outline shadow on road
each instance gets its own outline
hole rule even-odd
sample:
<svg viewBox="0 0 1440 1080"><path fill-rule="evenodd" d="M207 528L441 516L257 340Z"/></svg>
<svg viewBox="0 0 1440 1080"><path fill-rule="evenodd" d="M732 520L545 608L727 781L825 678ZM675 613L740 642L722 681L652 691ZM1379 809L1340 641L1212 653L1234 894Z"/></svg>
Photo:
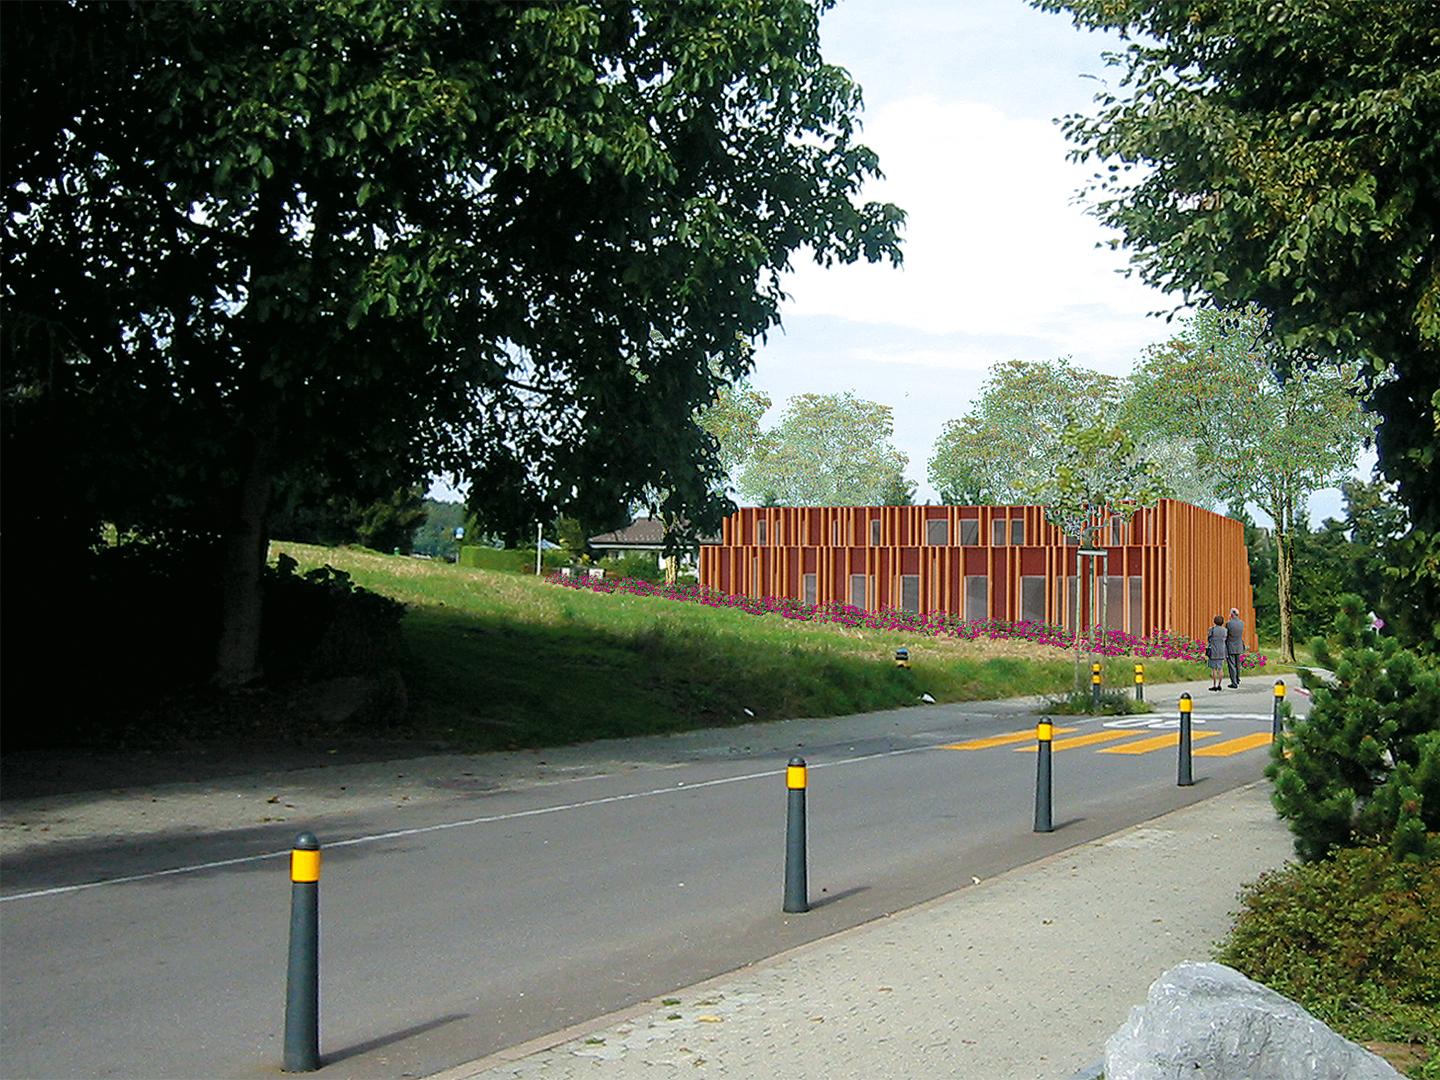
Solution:
<svg viewBox="0 0 1440 1080"><path fill-rule="evenodd" d="M380 1048L391 1045L460 1020L468 1019L470 1014L449 1014L423 1023L414 1025L386 1035L380 1036L336 1050L322 1053L322 1069Z"/></svg>

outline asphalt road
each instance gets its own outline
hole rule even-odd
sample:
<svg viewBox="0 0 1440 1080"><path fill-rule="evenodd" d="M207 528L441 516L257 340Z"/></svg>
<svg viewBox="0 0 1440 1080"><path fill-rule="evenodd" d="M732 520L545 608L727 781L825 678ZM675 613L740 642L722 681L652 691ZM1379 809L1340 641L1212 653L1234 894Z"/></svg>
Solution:
<svg viewBox="0 0 1440 1080"><path fill-rule="evenodd" d="M1021 702L920 708L826 722L823 744L786 745L787 726L775 724L773 744L750 753L636 767L585 780L435 804L418 814L391 810L317 822L322 845L322 1075L420 1077L766 957L1254 780L1268 759L1263 737L1270 730L1271 684L1255 678L1244 690L1196 694L1194 787L1178 788L1175 746L1115 753L1174 731L1172 713L1113 723L1059 720L1054 765L1054 834L1032 832L1036 756L1031 738L986 745L989 736L1032 732L1035 718ZM0 1075L13 1078L274 1076L280 1059L290 883L274 830L217 835L183 850L139 841L4 866L0 896ZM786 759L795 752L809 760L810 913L781 915ZM1171 703L1180 687L1151 687L1151 696Z"/></svg>

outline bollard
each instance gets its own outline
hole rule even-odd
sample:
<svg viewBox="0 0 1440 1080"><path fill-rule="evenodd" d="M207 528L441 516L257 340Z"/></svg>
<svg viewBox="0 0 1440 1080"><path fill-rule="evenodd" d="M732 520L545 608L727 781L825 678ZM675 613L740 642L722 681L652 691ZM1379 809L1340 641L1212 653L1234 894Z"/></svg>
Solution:
<svg viewBox="0 0 1440 1080"><path fill-rule="evenodd" d="M1286 693L1286 686L1283 680L1277 680L1274 686L1274 696L1272 726L1272 742L1279 742L1282 731L1282 709Z"/></svg>
<svg viewBox="0 0 1440 1080"><path fill-rule="evenodd" d="M1101 669L1102 665L1098 662L1094 662L1092 666L1091 682L1092 686L1092 706L1098 706L1100 702L1101 692Z"/></svg>
<svg viewBox="0 0 1440 1080"><path fill-rule="evenodd" d="M1047 717L1043 717L1037 725L1037 769L1034 832L1053 832L1052 811L1052 769L1051 760L1053 733L1052 721Z"/></svg>
<svg viewBox="0 0 1440 1080"><path fill-rule="evenodd" d="M1144 701L1144 667L1143 663L1137 663L1134 665L1135 701Z"/></svg>
<svg viewBox="0 0 1440 1080"><path fill-rule="evenodd" d="M908 669L910 667L908 649L903 647L895 650L895 666L898 668L904 668Z"/></svg>
<svg viewBox="0 0 1440 1080"><path fill-rule="evenodd" d="M319 963L318 892L321 859L320 846L314 834L306 832L296 837L291 858L292 897L285 1020L283 1072L310 1072L320 1068L318 1023L319 1001Z"/></svg>
<svg viewBox="0 0 1440 1080"><path fill-rule="evenodd" d="M805 759L798 757L789 760L786 772L788 798L787 813L785 874L783 911L787 913L804 913L809 911L806 857L806 803L807 769Z"/></svg>
<svg viewBox="0 0 1440 1080"><path fill-rule="evenodd" d="M1179 700L1180 722L1178 777L1177 786L1193 786L1191 746L1192 739L1191 730L1191 715L1193 704L1191 697L1188 693L1183 693Z"/></svg>

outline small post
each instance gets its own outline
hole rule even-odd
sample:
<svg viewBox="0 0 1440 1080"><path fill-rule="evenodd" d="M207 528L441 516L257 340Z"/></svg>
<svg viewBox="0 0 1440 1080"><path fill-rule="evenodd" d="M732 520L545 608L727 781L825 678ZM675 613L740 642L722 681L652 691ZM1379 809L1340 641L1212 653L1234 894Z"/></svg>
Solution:
<svg viewBox="0 0 1440 1080"><path fill-rule="evenodd" d="M1193 704L1191 696L1184 692L1179 699L1180 727L1178 773L1177 786L1193 786L1191 745L1192 741L1191 722L1191 715Z"/></svg>
<svg viewBox="0 0 1440 1080"><path fill-rule="evenodd" d="M1137 663L1134 665L1135 701L1144 701L1144 667L1143 663Z"/></svg>
<svg viewBox="0 0 1440 1080"><path fill-rule="evenodd" d="M902 668L908 669L910 666L908 649L904 647L895 649L895 667Z"/></svg>
<svg viewBox="0 0 1440 1080"><path fill-rule="evenodd" d="M1272 725L1272 741L1278 743L1282 732L1282 709L1286 693L1286 685L1283 680L1277 680L1274 685L1274 695Z"/></svg>
<svg viewBox="0 0 1440 1080"><path fill-rule="evenodd" d="M283 1072L310 1072L320 1068L318 1023L319 1003L319 969L318 886L320 877L321 857L319 841L312 833L306 832L297 836L292 850L291 867L292 892L283 1059Z"/></svg>
<svg viewBox="0 0 1440 1080"><path fill-rule="evenodd" d="M1044 717L1037 723L1037 772L1034 827L1035 832L1053 832L1052 809L1052 758L1053 725L1050 718Z"/></svg>
<svg viewBox="0 0 1440 1080"><path fill-rule="evenodd" d="M1092 706L1098 707L1100 702L1101 692L1101 670L1102 666L1100 662L1096 662L1092 664L1091 684L1092 690Z"/></svg>
<svg viewBox="0 0 1440 1080"><path fill-rule="evenodd" d="M787 811L785 879L783 907L784 913L804 913L809 911L806 852L806 805L807 767L804 758L795 757L789 760L786 772L788 798Z"/></svg>

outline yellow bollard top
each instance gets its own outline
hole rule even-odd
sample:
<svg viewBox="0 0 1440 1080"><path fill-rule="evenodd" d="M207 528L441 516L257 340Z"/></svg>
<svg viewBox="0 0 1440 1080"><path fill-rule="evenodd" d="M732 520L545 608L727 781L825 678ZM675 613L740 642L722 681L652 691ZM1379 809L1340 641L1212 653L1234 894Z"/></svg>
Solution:
<svg viewBox="0 0 1440 1080"><path fill-rule="evenodd" d="M1191 696L1187 693L1181 695L1179 702L1179 709L1182 714L1187 714L1192 712L1193 706L1193 702Z"/></svg>
<svg viewBox="0 0 1440 1080"><path fill-rule="evenodd" d="M1274 695L1278 698L1284 698L1286 694L1286 687L1283 680L1278 680L1274 686Z"/></svg>
<svg viewBox="0 0 1440 1080"><path fill-rule="evenodd" d="M319 881L321 870L321 857L320 846L315 836L309 832L298 835L291 852L291 883L315 883Z"/></svg>
<svg viewBox="0 0 1440 1080"><path fill-rule="evenodd" d="M807 786L807 768L804 759L798 757L790 759L786 770L787 790L804 790Z"/></svg>
<svg viewBox="0 0 1440 1080"><path fill-rule="evenodd" d="M1049 742L1053 741L1053 722L1048 718L1042 718L1037 725L1037 740L1041 742Z"/></svg>

